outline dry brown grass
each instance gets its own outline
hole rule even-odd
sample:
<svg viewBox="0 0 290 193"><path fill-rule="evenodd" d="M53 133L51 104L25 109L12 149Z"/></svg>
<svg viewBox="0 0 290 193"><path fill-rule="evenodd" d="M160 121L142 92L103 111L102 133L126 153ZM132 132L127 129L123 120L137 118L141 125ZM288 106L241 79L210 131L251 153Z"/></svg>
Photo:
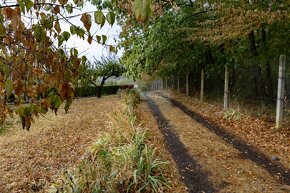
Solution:
<svg viewBox="0 0 290 193"><path fill-rule="evenodd" d="M50 182L64 169L75 164L84 153L84 151L98 136L99 131L104 130L107 117L107 114L117 108L116 104L117 98L114 96L107 96L100 99L94 98L79 99L74 101L70 109L68 114L65 114L63 109L60 109L56 117L51 111L44 117L40 117L32 126L29 132L21 129L20 121L16 121L16 124L0 135L0 192L42 192L45 187Z"/></svg>

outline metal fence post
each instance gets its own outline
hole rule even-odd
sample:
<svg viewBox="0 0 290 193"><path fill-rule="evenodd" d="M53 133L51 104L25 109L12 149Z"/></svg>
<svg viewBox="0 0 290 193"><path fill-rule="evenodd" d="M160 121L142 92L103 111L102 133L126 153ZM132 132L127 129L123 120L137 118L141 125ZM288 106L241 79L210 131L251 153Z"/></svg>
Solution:
<svg viewBox="0 0 290 193"><path fill-rule="evenodd" d="M283 109L285 93L285 84L286 66L286 56L284 55L280 55L279 62L279 77L278 82L277 97L276 114L276 128L280 128L282 126L283 114Z"/></svg>

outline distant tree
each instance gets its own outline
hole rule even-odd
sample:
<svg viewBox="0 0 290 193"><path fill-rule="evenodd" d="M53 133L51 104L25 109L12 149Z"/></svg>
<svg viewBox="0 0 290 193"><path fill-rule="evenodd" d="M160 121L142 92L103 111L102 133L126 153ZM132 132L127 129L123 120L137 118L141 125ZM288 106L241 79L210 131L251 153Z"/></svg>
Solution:
<svg viewBox="0 0 290 193"><path fill-rule="evenodd" d="M125 71L125 70L124 66L120 64L119 60L113 57L102 57L101 60L99 60L95 59L93 67L92 67L86 71L89 73L87 74L88 78L89 76L88 81L97 87L97 97L100 98L102 93L102 89L104 85L106 80L111 77L118 77L122 75ZM101 78L101 83L99 84L97 84L96 80L99 78Z"/></svg>

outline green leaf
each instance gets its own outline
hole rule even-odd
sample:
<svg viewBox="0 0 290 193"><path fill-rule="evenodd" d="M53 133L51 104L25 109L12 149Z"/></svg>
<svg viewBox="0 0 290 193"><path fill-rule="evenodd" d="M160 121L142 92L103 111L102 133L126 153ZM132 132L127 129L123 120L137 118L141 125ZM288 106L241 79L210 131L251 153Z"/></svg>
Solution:
<svg viewBox="0 0 290 193"><path fill-rule="evenodd" d="M151 0L144 0L144 1L141 14L141 20L142 22L146 22L149 18L151 14L152 9L152 5Z"/></svg>
<svg viewBox="0 0 290 193"><path fill-rule="evenodd" d="M72 75L71 69L70 71L69 69L65 71L64 76L65 81L69 81L71 79Z"/></svg>
<svg viewBox="0 0 290 193"><path fill-rule="evenodd" d="M31 9L34 5L34 3L30 0L24 0L24 1L27 11Z"/></svg>
<svg viewBox="0 0 290 193"><path fill-rule="evenodd" d="M34 35L35 39L39 42L43 40L46 36L46 32L43 26L41 25L34 25L33 27Z"/></svg>
<svg viewBox="0 0 290 193"><path fill-rule="evenodd" d="M73 8L72 4L68 4L64 7L66 7L66 11L70 14L73 13Z"/></svg>
<svg viewBox="0 0 290 193"><path fill-rule="evenodd" d="M102 28L104 26L106 18L105 18L104 14L100 11L95 11L97 12L94 12L95 23L99 24L101 27Z"/></svg>
<svg viewBox="0 0 290 193"><path fill-rule="evenodd" d="M1 22L0 27L0 36L5 36L6 34L6 30L3 24Z"/></svg>
<svg viewBox="0 0 290 193"><path fill-rule="evenodd" d="M85 64L87 60L86 56L82 56L81 58L82 62L82 64Z"/></svg>
<svg viewBox="0 0 290 193"><path fill-rule="evenodd" d="M62 33L62 35L65 41L68 41L69 37L70 39L71 34L69 32L65 31Z"/></svg>
<svg viewBox="0 0 290 193"><path fill-rule="evenodd" d="M74 3L78 6L82 6L83 4L83 0L73 0Z"/></svg>
<svg viewBox="0 0 290 193"><path fill-rule="evenodd" d="M68 0L58 0L61 5L65 5L66 4Z"/></svg>
<svg viewBox="0 0 290 193"><path fill-rule="evenodd" d="M51 103L52 107L56 109L57 109L61 106L62 102L61 97L58 95L54 95L52 98Z"/></svg>
<svg viewBox="0 0 290 193"><path fill-rule="evenodd" d="M102 35L102 41L103 39L102 44L104 45L106 43L107 37L106 35Z"/></svg>
<svg viewBox="0 0 290 193"><path fill-rule="evenodd" d="M100 43L101 43L101 41L102 37L98 35L96 35L97 42Z"/></svg>
<svg viewBox="0 0 290 193"><path fill-rule="evenodd" d="M21 10L23 13L24 15L25 11L25 5L24 1L19 1L19 5Z"/></svg>
<svg viewBox="0 0 290 193"><path fill-rule="evenodd" d="M63 35L58 35L58 46L61 46L62 44L65 40Z"/></svg>
<svg viewBox="0 0 290 193"><path fill-rule="evenodd" d="M115 14L113 12L109 12L106 16L106 18L108 22L111 26L114 24L115 20Z"/></svg>
<svg viewBox="0 0 290 193"><path fill-rule="evenodd" d="M135 0L133 4L133 10L136 20L139 21L141 20L141 15L143 4L143 0Z"/></svg>
<svg viewBox="0 0 290 193"><path fill-rule="evenodd" d="M70 26L70 32L72 35L76 34L76 27L74 26Z"/></svg>
<svg viewBox="0 0 290 193"><path fill-rule="evenodd" d="M83 29L77 28L76 33L77 35L83 39L84 39L84 37L85 31Z"/></svg>
<svg viewBox="0 0 290 193"><path fill-rule="evenodd" d="M78 55L78 50L74 48L73 47L70 51L71 56L73 56L77 57Z"/></svg>
<svg viewBox="0 0 290 193"><path fill-rule="evenodd" d="M13 88L13 81L9 79L8 78L5 82L5 85L6 93L8 97L12 94Z"/></svg>

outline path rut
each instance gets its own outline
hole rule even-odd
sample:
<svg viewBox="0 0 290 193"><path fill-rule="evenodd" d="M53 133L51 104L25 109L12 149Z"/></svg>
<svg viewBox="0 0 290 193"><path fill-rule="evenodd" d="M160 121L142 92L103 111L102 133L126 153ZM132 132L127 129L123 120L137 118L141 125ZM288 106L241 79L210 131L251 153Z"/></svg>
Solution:
<svg viewBox="0 0 290 193"><path fill-rule="evenodd" d="M254 148L230 134L223 134L224 132L221 127L219 130L212 124L206 121L202 122L200 117L196 116L184 106L173 100L150 93L147 98L148 103L164 137L167 142L169 151L172 155L173 159L177 162L179 172L190 192L198 192L208 186L211 187L204 192L212 192L216 191L221 192L286 192L290 189L285 188L281 182L287 185L289 183L287 170L278 164L269 161L267 157L259 152ZM186 165L182 164L184 159L190 160L194 162L191 169L194 172L185 174L182 172L186 169ZM172 146L173 141L178 141L179 146ZM203 179L207 183L201 183L199 179ZM195 180L191 175L199 176ZM281 173L277 176L273 176L276 172ZM280 176L280 181L275 178ZM180 157L176 160L174 157Z"/></svg>

